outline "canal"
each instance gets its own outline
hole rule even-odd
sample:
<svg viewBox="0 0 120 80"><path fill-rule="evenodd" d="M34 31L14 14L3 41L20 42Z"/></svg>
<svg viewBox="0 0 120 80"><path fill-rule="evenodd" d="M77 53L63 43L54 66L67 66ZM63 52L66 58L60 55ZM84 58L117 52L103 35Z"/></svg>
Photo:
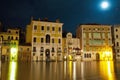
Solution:
<svg viewBox="0 0 120 80"><path fill-rule="evenodd" d="M2 67L1 74L2 72L1 79L2 80L120 80L120 61L115 62L111 61L98 61L100 62L94 61L88 61L84 62L74 61L75 62L69 61L65 61L63 62L30 62L32 63L28 62L6 62L2 63Z"/></svg>

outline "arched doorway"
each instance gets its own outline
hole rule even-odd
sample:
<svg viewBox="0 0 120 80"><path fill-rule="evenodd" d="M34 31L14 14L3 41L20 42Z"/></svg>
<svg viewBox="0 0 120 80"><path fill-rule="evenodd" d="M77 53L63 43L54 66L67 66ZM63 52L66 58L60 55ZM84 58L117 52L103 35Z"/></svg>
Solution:
<svg viewBox="0 0 120 80"><path fill-rule="evenodd" d="M100 60L100 56L99 53L96 53L96 60L99 61Z"/></svg>
<svg viewBox="0 0 120 80"><path fill-rule="evenodd" d="M46 37L46 43L50 43L50 35L47 34Z"/></svg>
<svg viewBox="0 0 120 80"><path fill-rule="evenodd" d="M46 61L49 61L50 59L50 50L48 49L47 48L45 52L46 54Z"/></svg>

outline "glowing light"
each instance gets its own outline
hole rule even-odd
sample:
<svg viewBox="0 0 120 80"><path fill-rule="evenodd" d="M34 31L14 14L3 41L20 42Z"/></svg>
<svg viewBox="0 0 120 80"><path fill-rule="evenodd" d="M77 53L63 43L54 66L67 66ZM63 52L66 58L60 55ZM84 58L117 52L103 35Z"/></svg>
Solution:
<svg viewBox="0 0 120 80"><path fill-rule="evenodd" d="M72 56L70 54L69 56L69 60L72 60Z"/></svg>
<svg viewBox="0 0 120 80"><path fill-rule="evenodd" d="M15 62L10 62L9 69L9 71L8 80L16 80L16 75L17 67L17 63Z"/></svg>
<svg viewBox="0 0 120 80"><path fill-rule="evenodd" d="M101 8L103 9L107 9L109 7L109 3L107 1L103 1L101 4Z"/></svg>
<svg viewBox="0 0 120 80"><path fill-rule="evenodd" d="M12 60L16 61L17 59L17 48L12 47L11 49L10 60L10 61L14 61Z"/></svg>
<svg viewBox="0 0 120 80"><path fill-rule="evenodd" d="M114 68L114 62L112 61L101 61L100 64L100 74L105 77L102 78L105 80L117 80L115 79ZM104 66L104 67L103 68L103 66Z"/></svg>
<svg viewBox="0 0 120 80"><path fill-rule="evenodd" d="M11 48L11 53L13 54L17 52L16 48Z"/></svg>

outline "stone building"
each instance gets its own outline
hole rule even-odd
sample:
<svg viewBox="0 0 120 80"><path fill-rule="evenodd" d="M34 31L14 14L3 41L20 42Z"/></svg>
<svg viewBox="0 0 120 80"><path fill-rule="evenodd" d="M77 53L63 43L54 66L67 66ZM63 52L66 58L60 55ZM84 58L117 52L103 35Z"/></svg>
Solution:
<svg viewBox="0 0 120 80"><path fill-rule="evenodd" d="M112 40L111 29L111 25L107 25L91 24L86 24L82 25L79 25L76 31L76 35L78 39L79 37L80 41L80 47L82 50L82 60L111 60L113 59L112 46Z"/></svg>

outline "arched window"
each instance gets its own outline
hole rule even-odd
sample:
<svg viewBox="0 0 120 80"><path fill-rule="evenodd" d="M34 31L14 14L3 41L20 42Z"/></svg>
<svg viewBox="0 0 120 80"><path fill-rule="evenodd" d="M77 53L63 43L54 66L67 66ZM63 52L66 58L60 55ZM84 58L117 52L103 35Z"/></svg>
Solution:
<svg viewBox="0 0 120 80"><path fill-rule="evenodd" d="M11 40L13 40L13 36L12 35Z"/></svg>
<svg viewBox="0 0 120 80"><path fill-rule="evenodd" d="M10 36L8 36L8 40L10 40Z"/></svg>
<svg viewBox="0 0 120 80"><path fill-rule="evenodd" d="M46 43L50 43L50 35L47 34L46 37Z"/></svg>

